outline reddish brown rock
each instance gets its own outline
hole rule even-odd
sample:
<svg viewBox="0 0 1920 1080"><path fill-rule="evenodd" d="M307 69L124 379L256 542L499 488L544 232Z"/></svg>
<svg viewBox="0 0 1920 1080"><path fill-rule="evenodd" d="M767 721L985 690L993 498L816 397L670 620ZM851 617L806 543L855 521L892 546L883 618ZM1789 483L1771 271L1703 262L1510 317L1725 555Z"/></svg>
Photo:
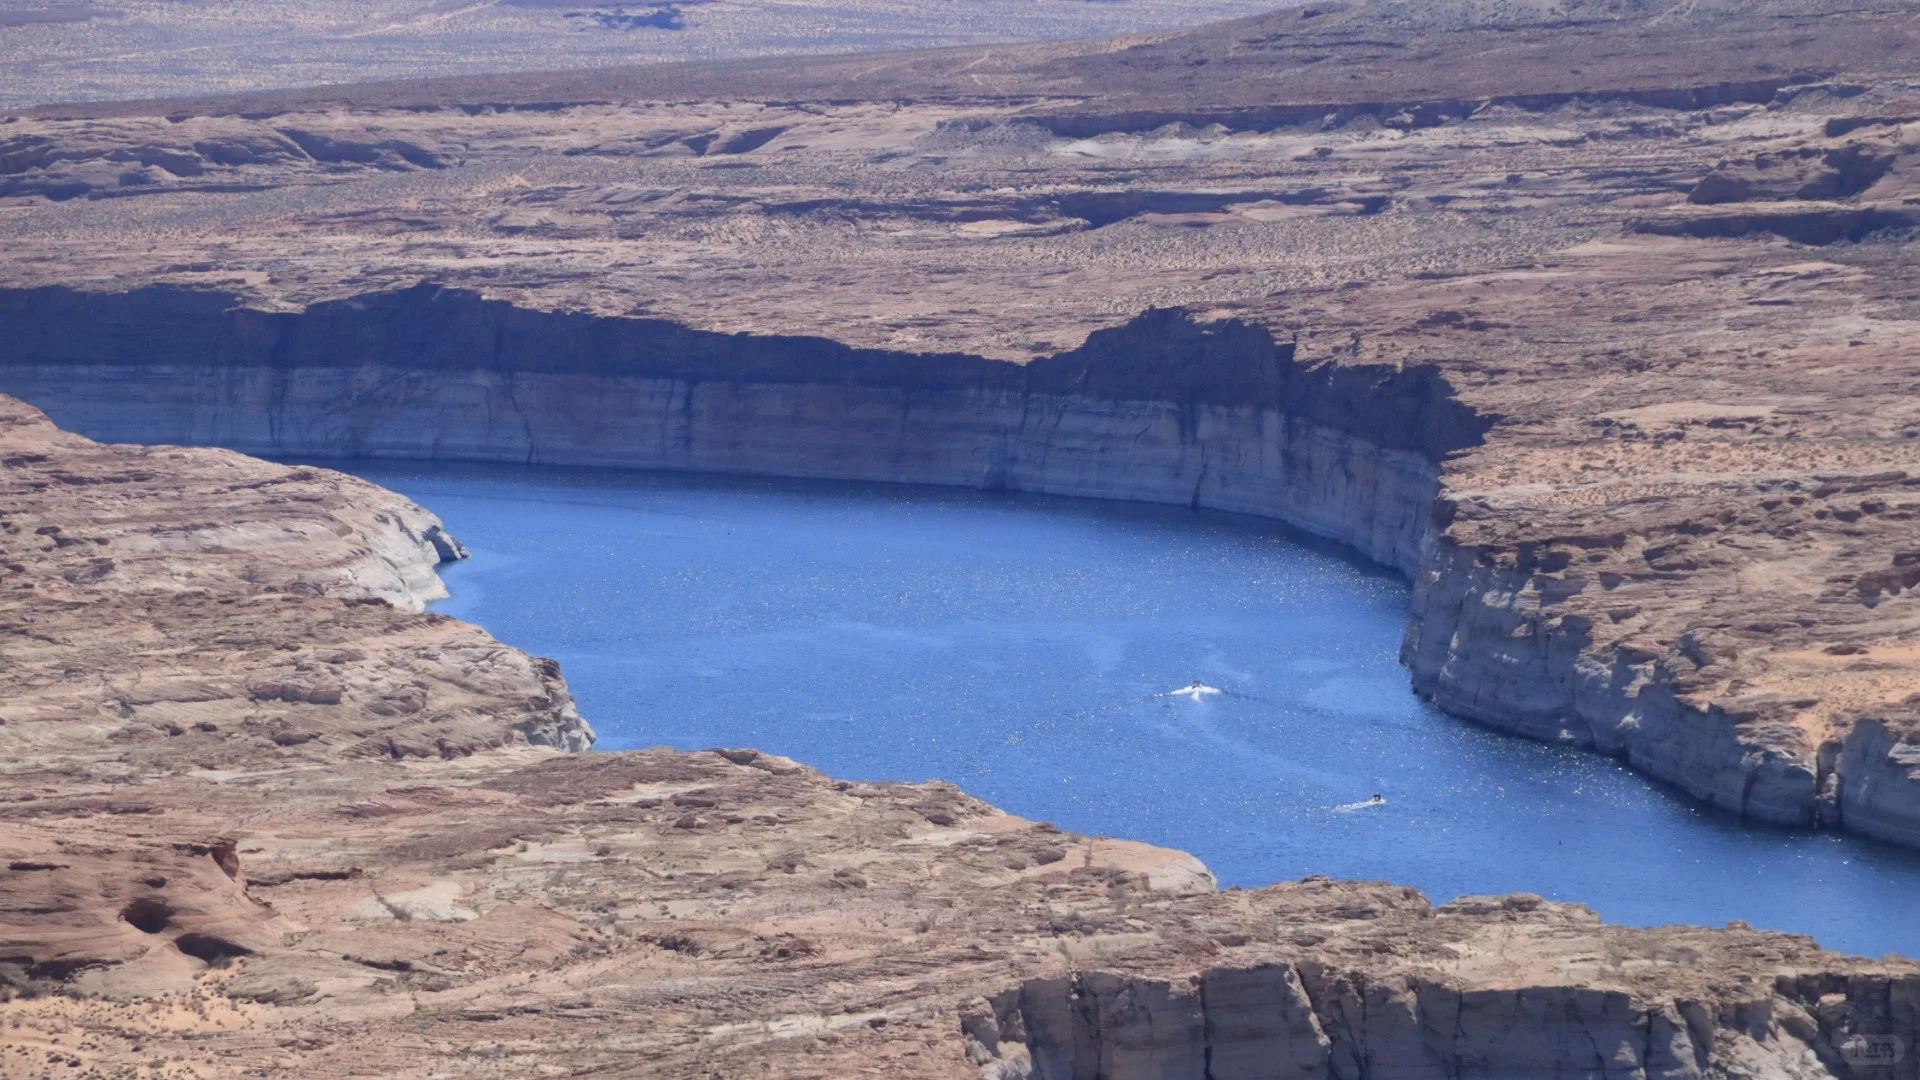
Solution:
<svg viewBox="0 0 1920 1080"><path fill-rule="evenodd" d="M1154 40L440 82L35 111L7 124L0 385L99 435L303 454L361 452L916 479L1225 506L1294 520L1407 572L1416 596L1404 653L1415 687L1452 712L1523 735L1592 746L1746 819L1920 840L1920 495L1912 27L1904 14L1821 3L1484 12L1472 5L1326 4ZM423 510L342 476L202 450L95 446L10 403L3 416L0 711L8 800L0 959L14 1062L206 1073L522 1075L549 1066L651 1075L1186 1075L1272 1067L1304 1075L1858 1075L1839 1050L1856 1034L1915 1039L1914 966L1831 956L1802 938L1740 930L1606 928L1580 908L1505 897L1432 907L1399 887L1310 881L1218 895L1190 857L1009 819L947 787L851 785L748 751L562 755L588 740L555 668L418 608L453 545Z"/></svg>

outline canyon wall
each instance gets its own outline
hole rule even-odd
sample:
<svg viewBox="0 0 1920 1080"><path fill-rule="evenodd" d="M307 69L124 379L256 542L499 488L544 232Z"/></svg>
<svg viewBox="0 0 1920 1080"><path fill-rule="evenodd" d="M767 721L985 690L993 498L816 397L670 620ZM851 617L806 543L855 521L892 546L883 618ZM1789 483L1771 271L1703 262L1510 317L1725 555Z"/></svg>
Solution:
<svg viewBox="0 0 1920 1080"><path fill-rule="evenodd" d="M1453 714L1533 738L1590 747L1748 820L1802 827L1839 827L1920 845L1920 812L1903 743L1865 724L1828 752L1808 751L1789 728L1689 702L1675 680L1690 664L1683 641L1674 657L1594 649L1582 618L1558 615L1553 590L1566 583L1448 536L1439 476L1448 454L1479 444L1495 419L1464 406L1432 367L1301 363L1264 329L1234 321L1201 323L1176 310L1153 310L1068 352L1020 365L970 355L859 350L825 338L712 333L661 320L531 310L459 290L422 286L273 313L248 308L229 295L164 288L96 294L61 287L0 292L0 389L42 407L62 426L102 440L211 445L292 458L402 458L601 466L928 484L1177 504L1270 517L1341 543L1413 580L1413 612L1402 654L1417 692Z"/></svg>
<svg viewBox="0 0 1920 1080"><path fill-rule="evenodd" d="M1556 614L1550 582L1536 581L1533 569L1502 564L1436 533L1418 571L1412 611L1401 654L1417 693L1449 713L1541 741L1570 744L1597 751L1745 820L1799 828L1843 827L1838 802L1819 798L1835 763L1793 752L1794 738L1770 745L1753 725L1777 718L1733 714L1717 704L1704 707L1686 699L1683 671L1691 667L1685 635L1670 654L1622 648L1591 649L1590 624L1582 616ZM1898 822L1913 813L1913 794L1905 783L1884 783L1872 790L1854 785L1852 830L1920 847L1920 831ZM1864 777L1877 757L1862 753L1849 772Z"/></svg>
<svg viewBox="0 0 1920 1080"><path fill-rule="evenodd" d="M259 454L308 458L406 458L602 466L933 484L1178 504L1278 518L1411 575L1417 567L1444 454L1478 440L1488 422L1458 404L1431 370L1297 365L1292 347L1245 323L1196 324L1181 312L1157 311L1092 337L1083 348L1022 366L965 355L920 355L853 349L821 338L712 334L663 321L535 312L452 290L423 287L280 314L238 308L230 297L162 289L102 296L52 288L0 295L0 390L37 404L69 430L113 441L217 445Z"/></svg>
<svg viewBox="0 0 1920 1080"><path fill-rule="evenodd" d="M1904 1047L1920 1036L1920 980L1888 974L1852 978L1781 973L1719 998L1580 985L1479 986L1447 975L1366 973L1316 961L1275 961L1259 966L1209 969L1169 980L1093 970L1031 981L975 1005L963 1020L970 1055L988 1080L1345 1080L1430 1076L1510 1078L1577 1076L1637 1080L1745 1076L1914 1076L1914 1066L1887 1049L1888 1066L1868 1065L1874 1045Z"/></svg>

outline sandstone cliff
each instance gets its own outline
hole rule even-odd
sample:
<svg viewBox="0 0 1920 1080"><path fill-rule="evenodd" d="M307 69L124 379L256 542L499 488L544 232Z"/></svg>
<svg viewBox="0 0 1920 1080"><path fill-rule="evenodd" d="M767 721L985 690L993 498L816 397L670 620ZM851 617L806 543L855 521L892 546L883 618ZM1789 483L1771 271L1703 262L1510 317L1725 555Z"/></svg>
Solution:
<svg viewBox="0 0 1920 1080"><path fill-rule="evenodd" d="M505 649L476 629L422 611L424 601L446 595L434 567L463 553L431 513L390 492L332 471L286 467L201 448L101 445L57 430L38 413L9 398L0 409L0 542L5 552L9 692L0 707L15 773L94 753L93 740L130 747L154 743L142 756L218 770L252 748L275 747L292 755L446 756L517 742L581 749L593 741L554 665ZM458 674L439 665L448 656L462 657Z"/></svg>
<svg viewBox="0 0 1920 1080"><path fill-rule="evenodd" d="M1438 464L1448 452L1476 443L1490 422L1454 400L1434 370L1296 363L1292 349L1261 328L1235 322L1200 324L1178 311L1155 311L1092 337L1080 348L1022 366L968 355L922 355L849 347L828 339L711 333L664 321L531 311L458 290L423 287L317 305L299 314L251 311L227 296L160 289L106 296L58 288L0 295L0 388L36 402L73 429L109 439L223 446L284 456L429 458L632 467L926 483L1183 504L1278 517L1410 573L1418 561Z"/></svg>
<svg viewBox="0 0 1920 1080"><path fill-rule="evenodd" d="M40 109L0 119L1 373L71 419L130 437L546 461L613 445L624 464L926 479L1248 508L1335 536L1410 575L1415 598L1404 651L1415 688L1460 716L1609 753L1745 818L1920 840L1920 396L1920 307L1914 296L1920 65L1909 11L1824 0L1513 4L1344 0L1148 39L447 80ZM1221 895L1190 857L1007 818L947 787L845 784L754 752L561 754L586 740L556 670L473 629L367 599L426 595L427 521L388 496L211 451L93 447L23 420L6 437L7 510L37 519L3 538L0 932L7 1072L112 1074L821 1076L1230 1075L1247 1064L1305 1075L1913 1076L1913 965L1839 958L1782 934L1599 927L1583 910L1514 897L1433 907L1395 886L1311 881ZM1908 1061L1876 1070L1842 1052L1855 1036L1906 1037ZM194 547L230 518L266 526Z"/></svg>

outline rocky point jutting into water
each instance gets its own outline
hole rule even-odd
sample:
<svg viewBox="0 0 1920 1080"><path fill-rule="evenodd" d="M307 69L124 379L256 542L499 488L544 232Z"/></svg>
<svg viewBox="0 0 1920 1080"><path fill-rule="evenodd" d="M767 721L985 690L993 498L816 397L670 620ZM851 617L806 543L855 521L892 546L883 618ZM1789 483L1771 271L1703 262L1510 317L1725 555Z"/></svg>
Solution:
<svg viewBox="0 0 1920 1080"><path fill-rule="evenodd" d="M0 123L0 393L9 393L0 461L7 850L0 971L11 988L4 1070L523 1074L549 1065L645 1075L1324 1076L1915 1076L1843 1053L1853 1034L1915 1036L1916 969L1838 957L1779 933L1603 927L1582 909L1519 897L1430 905L1399 887L1312 881L1220 894L1190 856L1011 819L944 785L845 784L756 751L595 753L556 668L419 607L456 545L426 512L360 481L202 448L104 446L53 430L30 405L85 436L277 453L587 463L944 483L1221 507L1288 520L1408 574L1414 597L1403 653L1415 689L1458 717L1611 755L1755 826L1837 829L1920 846L1920 449L1916 27L1909 11L1808 1L1519 7L1382 0L1316 5L1198 29L1100 41L455 79L23 109Z"/></svg>

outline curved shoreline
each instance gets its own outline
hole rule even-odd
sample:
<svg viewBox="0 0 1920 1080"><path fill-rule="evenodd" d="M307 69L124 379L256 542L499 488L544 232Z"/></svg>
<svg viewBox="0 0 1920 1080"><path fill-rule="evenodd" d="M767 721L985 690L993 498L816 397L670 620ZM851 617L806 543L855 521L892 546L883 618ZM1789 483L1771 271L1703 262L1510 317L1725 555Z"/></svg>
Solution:
<svg viewBox="0 0 1920 1080"><path fill-rule="evenodd" d="M966 355L919 355L850 348L825 339L715 334L657 320L530 310L458 290L423 286L274 313L245 309L228 296L163 288L105 295L58 288L0 293L0 387L46 409L62 425L100 439L211 445L270 455L526 462L942 485L1188 505L1264 516L1333 540L1408 576L1415 591L1402 657L1417 692L1448 712L1517 735L1590 747L1745 820L1803 828L1837 828L1920 847L1920 796L1884 723L1855 722L1809 754L1779 735L1780 722L1700 694L1706 648L1688 632L1662 655L1594 645L1591 616L1558 605L1614 586L1578 564L1617 556L1637 538L1602 532L1509 544L1472 543L1458 527L1486 514L1445 486L1446 456L1479 443L1495 422L1462 403L1435 368L1302 363L1264 329L1238 322L1201 323L1178 311L1151 311L1070 351L1023 366Z"/></svg>
<svg viewBox="0 0 1920 1080"><path fill-rule="evenodd" d="M829 1053L841 1074L880 1061L897 1073L1014 1078L1080 1075L1253 1075L1278 1060L1303 1077L1442 1074L1716 1076L1733 1066L1854 1076L1842 1054L1862 1037L1913 1039L1920 980L1911 961L1825 953L1806 936L1728 928L1607 926L1586 908L1522 894L1432 904L1410 887L1323 879L1220 892L1193 856L1132 842L1092 839L1003 814L946 784L854 784L751 749L576 754L586 734L556 665L498 643L477 626L404 608L452 542L403 497L329 470L276 465L222 450L106 445L58 432L32 409L0 397L19 564L7 564L10 641L23 644L1 730L23 782L44 793L11 803L0 898L21 915L0 924L0 983L33 994L13 1031L60 1064L77 1023L87 1055L124 1062L178 1046L256 1060L262 1031L324 1033L279 1045L278 1063L304 1074L327 1064L386 1076L516 1040L515 1057L589 1059L618 1071L642 1054L664 1075L707 1075L716 1060L781 1070ZM183 993L216 1022L182 1035L141 1029L137 1017Z"/></svg>

